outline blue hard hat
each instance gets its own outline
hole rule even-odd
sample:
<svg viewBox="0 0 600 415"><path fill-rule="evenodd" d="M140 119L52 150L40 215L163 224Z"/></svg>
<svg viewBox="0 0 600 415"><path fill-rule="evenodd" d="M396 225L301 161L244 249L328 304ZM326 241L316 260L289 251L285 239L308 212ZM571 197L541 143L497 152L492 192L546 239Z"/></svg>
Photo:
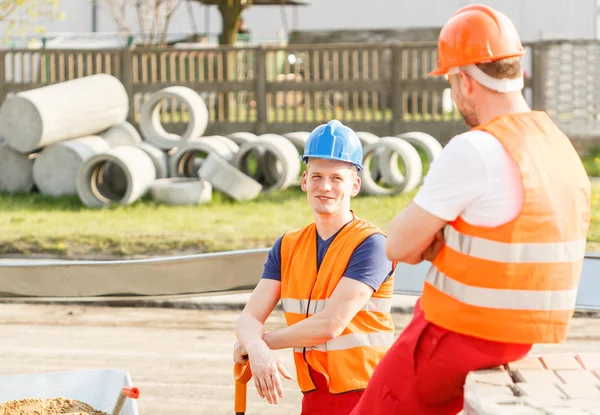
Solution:
<svg viewBox="0 0 600 415"><path fill-rule="evenodd" d="M306 163L308 157L344 161L354 164L359 170L363 170L363 149L359 138L354 131L337 120L331 120L327 124L323 124L314 129L308 137L304 149L304 153L301 160Z"/></svg>

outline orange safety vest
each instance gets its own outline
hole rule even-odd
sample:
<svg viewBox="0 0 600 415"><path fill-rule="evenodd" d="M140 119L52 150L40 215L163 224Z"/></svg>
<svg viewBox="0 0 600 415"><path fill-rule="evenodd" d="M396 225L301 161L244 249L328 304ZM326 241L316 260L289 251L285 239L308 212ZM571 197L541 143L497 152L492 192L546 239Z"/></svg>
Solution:
<svg viewBox="0 0 600 415"><path fill-rule="evenodd" d="M561 342L565 340L576 302L577 289L582 268L591 213L591 184L579 156L568 139L544 112L534 112L501 116L475 129L487 131L498 139L519 167L524 187L524 205L519 215L508 223L495 227L473 226L460 218L444 226L446 245L436 257L425 281L421 303L427 320L448 330L493 341L525 344Z"/></svg>
<svg viewBox="0 0 600 415"><path fill-rule="evenodd" d="M335 394L365 389L376 367L394 341L394 327L391 315L391 301L393 293L393 272L351 321L340 336L320 345L294 349L294 358L299 386L302 392L307 392L317 389L310 375L309 367L323 374L327 380L330 393ZM315 223L285 234L281 242L281 302L287 324L292 325L313 315L324 309L326 304L344 273L354 250L369 236L375 233L382 233L375 226L364 220L355 217L339 231L329 247L317 272L316 251L317 232Z"/></svg>

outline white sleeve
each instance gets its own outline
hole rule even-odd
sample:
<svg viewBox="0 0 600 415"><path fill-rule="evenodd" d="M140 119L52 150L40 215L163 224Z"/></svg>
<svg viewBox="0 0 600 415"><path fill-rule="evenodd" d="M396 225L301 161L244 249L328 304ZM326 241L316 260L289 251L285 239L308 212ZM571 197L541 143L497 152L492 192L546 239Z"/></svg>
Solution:
<svg viewBox="0 0 600 415"><path fill-rule="evenodd" d="M445 146L440 155L431 165L422 186L415 197L413 202L430 213L446 221L453 221L472 203L485 193L488 181L486 165L479 151L463 136L467 134L455 137Z"/></svg>

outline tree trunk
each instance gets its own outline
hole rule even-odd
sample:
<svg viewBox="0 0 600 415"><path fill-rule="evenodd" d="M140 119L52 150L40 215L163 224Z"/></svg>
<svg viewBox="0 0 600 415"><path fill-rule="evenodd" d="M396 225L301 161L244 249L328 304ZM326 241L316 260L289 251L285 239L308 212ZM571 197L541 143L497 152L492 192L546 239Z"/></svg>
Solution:
<svg viewBox="0 0 600 415"><path fill-rule="evenodd" d="M222 32L219 41L220 45L232 45L236 42L240 24L240 19L242 12L245 7L242 3L242 0L221 0L219 7L222 19ZM235 69L235 56L224 51L223 67L224 81L232 81L229 76L231 68ZM230 110L229 93L223 93L223 117L225 121L230 121Z"/></svg>
<svg viewBox="0 0 600 415"><path fill-rule="evenodd" d="M225 45L233 45L237 38L239 27L239 21L242 11L242 7L239 0L234 0L234 4L232 8L222 2L219 6L219 10L222 18L222 32L219 41L220 44Z"/></svg>

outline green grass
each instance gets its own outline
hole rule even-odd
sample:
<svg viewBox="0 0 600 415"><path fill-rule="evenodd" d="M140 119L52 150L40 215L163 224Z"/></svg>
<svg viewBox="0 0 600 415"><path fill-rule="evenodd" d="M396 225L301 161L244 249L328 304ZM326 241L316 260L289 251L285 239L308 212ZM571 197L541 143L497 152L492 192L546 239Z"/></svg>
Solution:
<svg viewBox="0 0 600 415"><path fill-rule="evenodd" d="M126 207L114 206L101 209L89 209L84 207L76 196L55 198L34 193L26 194L0 194L0 254L59 256L72 258L95 257L99 258L149 256L223 251L271 246L277 237L291 228L300 227L313 220L312 213L306 202L305 194L296 186L287 190L262 194L255 201L235 202L213 190L213 200L208 204L200 206L170 206L158 204L148 197ZM384 231L395 214L404 208L415 195L416 190L402 195L381 197L361 195L353 199L353 208L358 216L371 220ZM600 251L600 182L593 185L593 217L588 239L588 251ZM581 158L590 176L600 176L600 150L594 150ZM425 155L421 153L425 174L429 168Z"/></svg>
<svg viewBox="0 0 600 415"><path fill-rule="evenodd" d="M124 256L170 254L178 252L209 252L270 246L278 236L289 229L302 226L313 219L304 194L298 187L284 191L264 194L252 202L236 203L215 192L211 204L200 206L165 206L146 199L125 207L113 207L97 210L85 209L76 197L51 198L36 194L0 196L0 232L3 236L0 251L5 254L21 254L42 253L72 257L93 255L98 256ZM404 207L413 196L415 192L395 197L378 197L360 196L354 199L353 207L357 215L368 218L384 229L395 213Z"/></svg>
<svg viewBox="0 0 600 415"><path fill-rule="evenodd" d="M0 195L0 232L3 236L0 245L0 252L4 254L58 256L73 258L94 257L98 258L164 255L222 251L263 247L269 247L283 232L296 227L300 227L313 220L312 213L306 202L305 194L296 186L285 191L264 194L254 201L240 203L234 202L216 192L212 203L201 206L172 206L160 205L146 198L126 207L113 207L96 210L84 208L76 197L52 198L37 194L17 195ZM353 200L353 209L358 216L371 220L384 231L395 214L405 207L414 196L414 192L392 197L379 197L360 195ZM595 185L593 196L593 221L589 236L588 250L600 250L600 185Z"/></svg>
<svg viewBox="0 0 600 415"><path fill-rule="evenodd" d="M590 176L595 177L600 177L600 148L591 150L582 157L582 161L586 170Z"/></svg>

